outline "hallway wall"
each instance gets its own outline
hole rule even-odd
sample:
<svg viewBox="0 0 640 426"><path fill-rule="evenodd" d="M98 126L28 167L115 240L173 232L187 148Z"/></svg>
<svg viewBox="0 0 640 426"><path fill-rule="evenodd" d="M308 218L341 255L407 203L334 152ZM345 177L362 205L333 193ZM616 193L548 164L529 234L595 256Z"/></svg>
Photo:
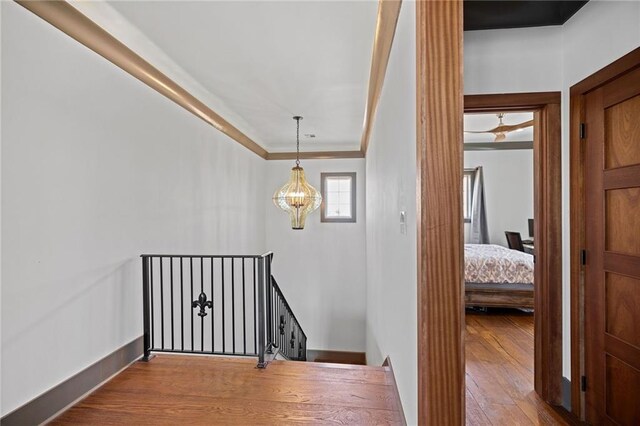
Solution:
<svg viewBox="0 0 640 426"><path fill-rule="evenodd" d="M417 271L416 206L416 90L415 2L403 2L394 41L366 160L367 176L367 295L367 363L379 366L387 355L391 358L408 425L417 424ZM406 228L401 228L400 214L403 210L406 214Z"/></svg>
<svg viewBox="0 0 640 426"><path fill-rule="evenodd" d="M268 250L274 251L273 274L292 307L309 339L308 349L365 352L365 307L366 301L365 226L366 222L365 205L365 159L339 159L335 160L302 160L308 182L320 191L321 185L320 172L356 172L356 223L320 223L320 209L308 215L304 230L291 230L289 215L274 205L271 198L276 189L281 187L287 180L294 160L267 162L266 190L263 197L266 208L266 243Z"/></svg>
<svg viewBox="0 0 640 426"><path fill-rule="evenodd" d="M142 334L140 253L262 253L265 249L264 203L266 162L13 2L2 2L2 290L2 389L1 412L3 416Z"/></svg>

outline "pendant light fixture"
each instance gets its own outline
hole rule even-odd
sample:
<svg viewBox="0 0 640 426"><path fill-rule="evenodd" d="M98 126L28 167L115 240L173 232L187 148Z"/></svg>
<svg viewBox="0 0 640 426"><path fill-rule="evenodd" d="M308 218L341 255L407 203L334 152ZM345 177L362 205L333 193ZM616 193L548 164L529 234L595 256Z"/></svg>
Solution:
<svg viewBox="0 0 640 426"><path fill-rule="evenodd" d="M273 200L275 205L285 211L289 213L291 222L292 229L300 230L304 228L305 220L308 214L316 210L320 205L322 201L322 196L314 187L307 183L305 176L304 169L300 167L299 152L299 132L301 116L294 116L293 119L296 120L296 161L295 165L291 170L289 181L274 193Z"/></svg>

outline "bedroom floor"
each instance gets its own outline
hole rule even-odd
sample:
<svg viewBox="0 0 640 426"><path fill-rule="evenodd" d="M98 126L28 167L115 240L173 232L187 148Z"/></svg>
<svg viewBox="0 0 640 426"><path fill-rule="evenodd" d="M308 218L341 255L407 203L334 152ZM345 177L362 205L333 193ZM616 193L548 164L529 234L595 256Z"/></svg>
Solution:
<svg viewBox="0 0 640 426"><path fill-rule="evenodd" d="M467 425L562 425L568 424L555 410L543 402L534 392L534 321L533 314L511 309L491 309L486 313L466 310L466 402Z"/></svg>

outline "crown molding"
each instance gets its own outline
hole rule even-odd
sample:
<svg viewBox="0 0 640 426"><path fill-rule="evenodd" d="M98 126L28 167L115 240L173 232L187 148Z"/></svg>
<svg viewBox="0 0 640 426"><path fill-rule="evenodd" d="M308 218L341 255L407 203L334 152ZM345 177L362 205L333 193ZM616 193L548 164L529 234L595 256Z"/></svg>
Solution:
<svg viewBox="0 0 640 426"><path fill-rule="evenodd" d="M381 93L394 38L401 6L402 0L379 0L376 29L374 40L368 89L368 94L365 112L363 130L361 141L361 150L364 155L366 154L375 118L376 111Z"/></svg>
<svg viewBox="0 0 640 426"><path fill-rule="evenodd" d="M14 0L19 4L39 17L142 82L231 138L238 143L264 159L271 160L295 159L295 152L269 152L184 88L159 70L65 0ZM357 151L333 151L300 153L300 159L319 159L364 158L370 136L390 54L402 0L379 0L378 12L374 40L367 102L365 112L364 127L361 142L361 149Z"/></svg>

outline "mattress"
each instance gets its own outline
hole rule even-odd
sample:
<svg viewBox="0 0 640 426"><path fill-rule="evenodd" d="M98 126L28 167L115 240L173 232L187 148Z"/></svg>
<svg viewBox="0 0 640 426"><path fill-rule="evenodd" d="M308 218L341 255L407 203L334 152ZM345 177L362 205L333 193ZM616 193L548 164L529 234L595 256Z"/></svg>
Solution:
<svg viewBox="0 0 640 426"><path fill-rule="evenodd" d="M487 244L465 244L465 283L484 284L533 284L534 276L534 264L532 255L500 246Z"/></svg>

